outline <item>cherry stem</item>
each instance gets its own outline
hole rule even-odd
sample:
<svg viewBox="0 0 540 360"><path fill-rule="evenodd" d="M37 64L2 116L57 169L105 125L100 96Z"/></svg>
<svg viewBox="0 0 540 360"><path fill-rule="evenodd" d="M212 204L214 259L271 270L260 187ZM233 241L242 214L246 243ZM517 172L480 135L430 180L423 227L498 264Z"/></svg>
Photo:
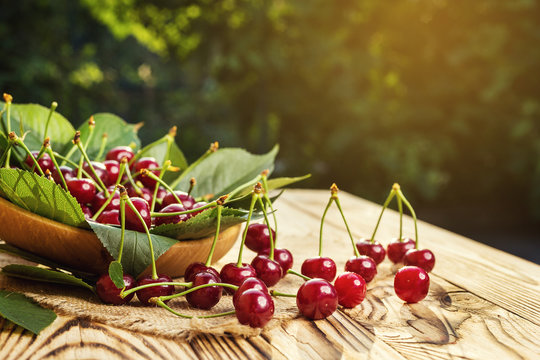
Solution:
<svg viewBox="0 0 540 360"><path fill-rule="evenodd" d="M272 296L279 297L277 296L286 297L297 297L297 295L295 294L282 293L275 290L270 290L270 295Z"/></svg>
<svg viewBox="0 0 540 360"><path fill-rule="evenodd" d="M350 237L351 241L354 251L356 257L359 257L360 255L358 248L355 245L354 239L343 212L340 203L339 199L336 194L335 197L335 202L342 217L346 227L348 233Z"/></svg>
<svg viewBox="0 0 540 360"><path fill-rule="evenodd" d="M323 241L323 226L325 217L333 201L335 200L333 196L331 196L325 209L322 216L321 221L319 239L319 251L318 255L321 256L322 256Z"/></svg>
<svg viewBox="0 0 540 360"><path fill-rule="evenodd" d="M135 162L145 153L150 149L162 143L167 141L167 136L169 135L166 135L161 138L147 145L136 153L132 159L130 160L129 165L133 164Z"/></svg>
<svg viewBox="0 0 540 360"><path fill-rule="evenodd" d="M94 215L93 214L92 220L96 221L96 220L110 203L112 201L115 192L113 191L108 195L107 199L103 205L98 209Z"/></svg>
<svg viewBox="0 0 540 360"><path fill-rule="evenodd" d="M160 182L156 182L154 189L151 206L150 208L151 214L154 210L157 199L157 195L159 188ZM161 180L168 169L171 163L169 160L166 160L163 165L162 169L160 172L159 179Z"/></svg>
<svg viewBox="0 0 540 360"><path fill-rule="evenodd" d="M257 175L256 177L239 186L229 193L229 196L228 201L234 200L236 199L235 197L236 195L244 190L249 187L253 187L254 185L255 184L261 180L261 175ZM250 194L246 194L239 197L242 198Z"/></svg>
<svg viewBox="0 0 540 360"><path fill-rule="evenodd" d="M147 288L159 286L181 286L188 287L192 286L192 282L156 282L138 286L130 289L126 291L122 291L120 295L123 298L137 291Z"/></svg>
<svg viewBox="0 0 540 360"><path fill-rule="evenodd" d="M212 202L205 205L201 207L183 211L177 212L164 213L158 212L151 212L151 216L154 217L164 217L181 215L188 214L196 212L210 208L216 206L218 202L217 200L212 201Z"/></svg>
<svg viewBox="0 0 540 360"><path fill-rule="evenodd" d="M143 169L139 172L144 176L146 176L154 180L159 184L160 184L166 188L173 196L177 202L181 205L183 205L182 201L180 199L173 189L163 180L147 169ZM168 168L168 166L164 166L164 169ZM170 160L169 163L170 165Z"/></svg>
<svg viewBox="0 0 540 360"><path fill-rule="evenodd" d="M81 142L77 142L77 144L76 144L82 155L85 160L90 168L91 171L95 178L95 180L103 189L104 192L108 197L109 193L106 187L99 176L97 174L85 150L80 143ZM81 169L83 168L78 168Z"/></svg>
<svg viewBox="0 0 540 360"><path fill-rule="evenodd" d="M375 236L379 226L382 217L385 210L388 206L393 197L396 195L396 191L393 187L384 203L380 214L374 230L370 241L372 244L375 243Z"/></svg>
<svg viewBox="0 0 540 360"><path fill-rule="evenodd" d="M161 307L178 316L184 318L190 318L188 319L195 318L203 319L206 318L213 318L231 315L235 315L235 310L221 313L199 316L195 316L183 314L176 311L171 308L158 298L156 301L156 304Z"/></svg>
<svg viewBox="0 0 540 360"><path fill-rule="evenodd" d="M192 191L194 188L196 184L196 180L193 176L190 180L190 185L189 189L187 193L188 196L190 196Z"/></svg>
<svg viewBox="0 0 540 360"><path fill-rule="evenodd" d="M126 219L125 212L125 204L126 202L124 197L120 197L120 210L121 230L120 247L117 259L117 260L120 264L123 252L125 233L125 217ZM111 197L109 198L112 198L112 194Z"/></svg>
<svg viewBox="0 0 540 360"><path fill-rule="evenodd" d="M139 186L137 185L132 176L129 166L126 166L125 169L126 174L128 178L128 182L132 185L133 188L139 195L142 194L142 193Z"/></svg>
<svg viewBox="0 0 540 360"><path fill-rule="evenodd" d="M46 152L50 157L56 169L61 180L63 186L66 191L69 191L65 179L57 161L53 151L52 150L49 143L45 150Z"/></svg>
<svg viewBox="0 0 540 360"><path fill-rule="evenodd" d="M1 167L3 163L4 164L5 159L6 160L8 153L10 153L11 148L13 145L14 144L10 141L9 140L6 148L0 159L0 165ZM9 163L7 163L6 162L5 167L9 167Z"/></svg>
<svg viewBox="0 0 540 360"><path fill-rule="evenodd" d="M155 257L154 252L152 239L147 226L144 220L130 199L127 195L128 194L124 192L121 196L121 199L123 196L128 205L138 218L143 226L148 239L152 265L152 279L155 280L158 278L157 273L155 261Z"/></svg>
<svg viewBox="0 0 540 360"><path fill-rule="evenodd" d="M7 128L6 130L7 134L11 133L11 102L10 97L11 98L10 94L8 99L5 93L4 95L4 99L6 102L7 123ZM11 152L12 148L10 147L6 150L5 167L9 168ZM6 101L6 100L10 100L10 101Z"/></svg>
<svg viewBox="0 0 540 360"><path fill-rule="evenodd" d="M298 276L299 277L300 277L305 280L311 280L311 278L295 271L291 269L290 269L286 271L288 272L287 273Z"/></svg>
<svg viewBox="0 0 540 360"><path fill-rule="evenodd" d="M55 101L54 100L51 104L51 105L47 120L45 127L44 134L44 138L47 138L48 134L48 130L51 119L54 112L58 105L59 104ZM22 132L21 133L22 135Z"/></svg>
<svg viewBox="0 0 540 360"><path fill-rule="evenodd" d="M167 301L178 297L184 296L192 292L205 288L209 287L218 286L229 288L234 290L238 290L238 286L232 284L226 283L206 283L208 284L203 284L195 287L191 287L188 289L184 291L179 293L166 296L160 296L159 299L163 301Z"/></svg>
<svg viewBox="0 0 540 360"><path fill-rule="evenodd" d="M400 216L399 238L399 241L402 242L403 240L403 211L402 200L400 196L398 194L397 198L398 208Z"/></svg>
<svg viewBox="0 0 540 360"><path fill-rule="evenodd" d="M252 215L255 203L258 197L258 193L257 195L253 190L251 202L248 215L248 219L247 219L243 234L239 252L237 263L237 267L241 267L242 265L242 258L243 250L246 238L249 225Z"/></svg>
<svg viewBox="0 0 540 360"><path fill-rule="evenodd" d="M96 157L96 161L101 161L103 155L107 144L108 142L108 137L107 133L103 133L101 140L101 142L98 154Z"/></svg>
<svg viewBox="0 0 540 360"><path fill-rule="evenodd" d="M221 221L221 215L223 206L218 204L217 209L217 220L216 231L211 248L206 261L205 264L207 267L211 265L211 263L213 255L218 239L220 231Z"/></svg>
<svg viewBox="0 0 540 360"><path fill-rule="evenodd" d="M72 166L76 168L77 168L78 164L68 159L60 154L56 152L53 152L55 157L63 160L63 163L67 163ZM83 169L82 172L83 175L88 178L91 178L91 175ZM103 189L100 185L100 184L95 183L96 187L101 191L103 191Z"/></svg>
<svg viewBox="0 0 540 360"><path fill-rule="evenodd" d="M269 188L267 180L267 171L264 171L261 175L262 184L263 184L264 193L263 195L266 202L269 206L273 216L274 222L274 230L277 235L278 230L277 227L277 219L273 206L272 202L268 196Z"/></svg>
<svg viewBox="0 0 540 360"><path fill-rule="evenodd" d="M37 168L41 176L44 176L44 172L43 171L39 165L37 160L32 154L28 148L25 144L20 138L16 138L15 141L15 143L23 148L27 154L32 159L34 164ZM9 163L5 163L7 164L8 167L9 165ZM9 153L8 156L9 158Z"/></svg>
<svg viewBox="0 0 540 360"><path fill-rule="evenodd" d="M171 187L176 189L178 185L182 180L192 169L209 156L214 153L218 150L219 146L218 142L213 142L210 146L208 150L200 157L194 162L187 167L178 178L171 183Z"/></svg>
<svg viewBox="0 0 540 360"><path fill-rule="evenodd" d="M269 232L270 242L270 249L269 258L270 260L274 260L274 250L275 246L272 231L269 220L266 213L266 208L265 210L264 205L260 196L257 196L257 198L258 202L261 207L265 221L266 224Z"/></svg>
<svg viewBox="0 0 540 360"><path fill-rule="evenodd" d="M417 224L417 218L415 212L413 208L402 192L401 189L397 189L397 194L399 198L403 201L410 211L414 221L415 231L415 249L418 249L419 247L418 231Z"/></svg>

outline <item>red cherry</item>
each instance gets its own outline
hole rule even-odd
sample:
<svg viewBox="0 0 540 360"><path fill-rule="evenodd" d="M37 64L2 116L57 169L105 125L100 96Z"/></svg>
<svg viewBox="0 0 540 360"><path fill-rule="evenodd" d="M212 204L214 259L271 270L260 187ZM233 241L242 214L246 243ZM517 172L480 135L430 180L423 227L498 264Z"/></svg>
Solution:
<svg viewBox="0 0 540 360"><path fill-rule="evenodd" d="M84 204L90 203L93 200L96 190L95 186L92 180L84 178L80 179L75 178L66 182L68 189L72 196L76 198L79 203Z"/></svg>
<svg viewBox="0 0 540 360"><path fill-rule="evenodd" d="M260 290L265 293L268 293L268 289L264 282L261 279L253 277L252 277L245 279L234 294L233 297L233 304L236 304L238 298L241 294L247 290L252 289L256 289Z"/></svg>
<svg viewBox="0 0 540 360"><path fill-rule="evenodd" d="M251 265L255 270L258 278L262 280L268 287L270 287L278 283L282 276L282 269L279 263L275 260L271 260L268 256L264 255L258 255L252 260Z"/></svg>
<svg viewBox="0 0 540 360"><path fill-rule="evenodd" d="M375 262L372 258L362 255L358 257L353 257L349 259L346 263L345 267L345 271L349 272L353 272L359 275L364 279L366 283L368 283L373 280L373 279L377 273L377 270Z"/></svg>
<svg viewBox="0 0 540 360"><path fill-rule="evenodd" d="M186 193L182 191L175 191L176 196L179 198L182 203L183 206L187 209L191 209L196 202L195 199ZM172 193L168 192L163 198L162 203L162 207L165 207L171 204L173 204L178 203L178 202Z"/></svg>
<svg viewBox="0 0 540 360"><path fill-rule="evenodd" d="M108 152L106 156L106 160L114 160L120 163L124 157L127 158L128 163L134 156L134 153L131 147L127 146L118 146L113 148Z"/></svg>
<svg viewBox="0 0 540 360"><path fill-rule="evenodd" d="M409 249L405 254L403 260L405 265L417 266L423 269L427 272L430 272L433 268L435 264L435 256L430 250L426 249L418 250L420 249Z"/></svg>
<svg viewBox="0 0 540 360"><path fill-rule="evenodd" d="M238 268L236 263L228 263L221 269L220 276L222 282L240 286L244 280L250 277L257 277L256 271L251 265L244 263ZM226 288L225 291L231 294L235 292L231 289Z"/></svg>
<svg viewBox="0 0 540 360"><path fill-rule="evenodd" d="M289 250L285 249L275 248L274 251L274 260L278 262L280 265L282 269L282 277L286 276L288 270L292 268L293 264L293 258L292 254ZM271 249L268 249L259 253L262 255L269 255Z"/></svg>
<svg viewBox="0 0 540 360"><path fill-rule="evenodd" d="M326 280L330 282L334 280L337 270L335 262L331 258L325 257L315 257L313 258L309 258L304 261L301 268L301 272L302 274L311 278L320 278Z"/></svg>
<svg viewBox="0 0 540 360"><path fill-rule="evenodd" d="M269 294L257 289L248 289L241 294L238 298L235 305L235 311L237 318L240 323L254 328L263 327L271 320L274 312L274 303Z"/></svg>
<svg viewBox="0 0 540 360"><path fill-rule="evenodd" d="M133 297L134 293L129 295L124 298L120 297L120 293L122 289L118 289L111 279L108 274L103 274L99 279L96 284L96 292L99 297L103 302L108 304L119 305L124 304L130 301ZM135 279L130 275L124 273L123 278L125 286L125 290L128 290L134 287Z"/></svg>
<svg viewBox="0 0 540 360"><path fill-rule="evenodd" d="M53 162L49 155L47 153L43 153L39 159L37 161L39 165L39 166L42 170L44 173L47 169L48 170L52 173L52 172L55 167ZM34 167L34 162L31 158L30 155L27 155L25 162L28 166L30 169ZM34 158L37 158L39 151L32 151L31 153ZM35 173L39 173L39 172L36 167L34 170Z"/></svg>
<svg viewBox="0 0 540 360"><path fill-rule="evenodd" d="M409 303L416 303L424 299L427 295L429 291L430 280L426 271L419 267L413 266L405 266L396 273L394 280L394 290L399 298Z"/></svg>
<svg viewBox="0 0 540 360"><path fill-rule="evenodd" d="M120 207L120 194L118 190L113 187L115 186L111 186L106 189L110 192L108 193L114 192L112 199L104 210L118 210ZM94 197L92 201L92 206L93 210L97 212L105 203L109 197L103 191L99 191Z"/></svg>
<svg viewBox="0 0 540 360"><path fill-rule="evenodd" d="M149 305L149 299L153 297L166 296L174 294L174 285L161 285L142 289L136 292L138 298L141 303L145 305ZM139 286L156 283L166 282L170 282L173 280L168 276L163 274L159 274L157 279L152 279L151 275L145 276L138 280L137 286Z"/></svg>
<svg viewBox="0 0 540 360"><path fill-rule="evenodd" d="M167 224L175 224L181 222L186 221L190 218L189 214L185 214L181 215L177 215L160 217L155 217L154 220L156 226ZM178 204L172 204L165 207L158 212L161 213L169 213L187 211L182 205Z"/></svg>
<svg viewBox="0 0 540 360"><path fill-rule="evenodd" d="M109 175L105 166L105 165L99 162L92 161L91 164L93 166L94 170L99 178L105 185L109 185L108 183ZM98 182L96 177L94 175L89 165L85 162L83 165L83 170L87 172L95 182Z"/></svg>
<svg viewBox="0 0 540 360"><path fill-rule="evenodd" d="M206 310L210 309L218 303L221 298L222 294L222 286L209 286L186 294L186 299L191 306L197 308ZM213 283L218 283L222 281L213 274L208 272L200 272L193 276L193 287Z"/></svg>
<svg viewBox="0 0 540 360"><path fill-rule="evenodd" d="M119 171L119 164L117 161L113 160L107 160L103 162L108 174L107 181L104 181L105 185L114 185L118 179Z"/></svg>
<svg viewBox="0 0 540 360"><path fill-rule="evenodd" d="M127 187L128 196L133 197L137 197L141 198L145 200L150 204L152 202L153 196L153 191L147 188L142 187L137 190L132 186L131 185Z"/></svg>
<svg viewBox="0 0 540 360"><path fill-rule="evenodd" d="M96 220L99 223L104 224L117 225L121 226L120 217L120 211L116 209L114 210L103 211Z"/></svg>
<svg viewBox="0 0 540 360"><path fill-rule="evenodd" d="M66 182L74 178L76 178L76 171L67 166L59 166L60 170ZM55 182L56 183L61 185L62 183L58 170L54 167L51 173L53 178Z"/></svg>
<svg viewBox="0 0 540 360"><path fill-rule="evenodd" d="M316 320L326 318L332 314L337 309L338 301L338 295L336 290L332 284L323 279L316 278L307 281L303 284L300 287L297 294L297 305L302 315L310 319Z"/></svg>
<svg viewBox="0 0 540 360"><path fill-rule="evenodd" d="M147 227L150 228L151 224L150 208L148 202L142 198L132 197L134 198L129 198L143 219ZM132 230L141 232L145 232L144 226L142 224L136 213L132 210L130 206L126 204L125 211L126 228Z"/></svg>
<svg viewBox="0 0 540 360"><path fill-rule="evenodd" d="M364 299L366 294L366 283L363 278L363 277L353 272L345 272L337 277L334 285L336 290L338 294L338 300L339 304L347 308L352 308L356 306L361 303Z"/></svg>
<svg viewBox="0 0 540 360"><path fill-rule="evenodd" d="M91 220L93 216L93 213L91 209L87 206L83 204L79 204L86 220Z"/></svg>
<svg viewBox="0 0 540 360"><path fill-rule="evenodd" d="M134 172L138 172L143 169L147 169L150 170L154 169L159 168L159 165L155 158L151 157L141 157L134 165ZM143 183L146 188L154 189L157 181L147 176L138 175L137 178L139 180ZM157 176L161 175L159 170L155 170L151 172Z"/></svg>
<svg viewBox="0 0 540 360"><path fill-rule="evenodd" d="M270 242L270 235L267 224L262 224L257 223L249 225L246 236L245 245L247 247L251 250L255 252L260 253L266 250L269 250L271 245ZM275 243L276 237L275 232L272 228L272 235Z"/></svg>
<svg viewBox="0 0 540 360"><path fill-rule="evenodd" d="M361 255L365 255L370 257L374 260L377 265L383 261L385 257L386 253L385 249L381 244L376 241L373 243L368 239L362 239L356 243L356 247Z"/></svg>
<svg viewBox="0 0 540 360"><path fill-rule="evenodd" d="M200 208L204 206L208 205L208 203L203 201L202 202L198 202L194 204L193 205L191 209L195 209ZM203 212L208 209L204 209L202 210L197 211L189 214L193 217Z"/></svg>
<svg viewBox="0 0 540 360"><path fill-rule="evenodd" d="M401 241L395 237L387 246L387 255L389 259L394 263L401 263L405 254L409 249L413 249L415 246L415 241L410 238L406 238Z"/></svg>
<svg viewBox="0 0 540 360"><path fill-rule="evenodd" d="M220 278L219 273L213 267L209 267L204 264L200 262L194 262L189 265L186 269L184 274L184 278L186 282L191 282L193 278L194 275L201 272L208 272L213 274L218 278Z"/></svg>

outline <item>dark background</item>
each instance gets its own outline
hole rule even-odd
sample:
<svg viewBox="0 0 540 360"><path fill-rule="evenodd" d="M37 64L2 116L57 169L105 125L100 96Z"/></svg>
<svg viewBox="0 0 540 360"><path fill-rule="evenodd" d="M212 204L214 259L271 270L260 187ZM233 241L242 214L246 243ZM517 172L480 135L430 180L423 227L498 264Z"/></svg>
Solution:
<svg viewBox="0 0 540 360"><path fill-rule="evenodd" d="M172 125L180 126L177 141L189 160L195 159L216 139L223 146L240 146L257 153L267 152L275 142L281 145L276 173L293 176L312 172L313 177L299 186L324 189L335 181L342 189L382 204L393 182L399 182L415 207L420 218L539 263L540 210L540 1L531 0L423 0L352 1L302 0L147 1L0 1L0 91L12 94L15 102L34 102L48 106L54 99L60 103L58 110L77 126L95 112L114 112L130 122L146 122L140 134L144 143L157 139Z"/></svg>

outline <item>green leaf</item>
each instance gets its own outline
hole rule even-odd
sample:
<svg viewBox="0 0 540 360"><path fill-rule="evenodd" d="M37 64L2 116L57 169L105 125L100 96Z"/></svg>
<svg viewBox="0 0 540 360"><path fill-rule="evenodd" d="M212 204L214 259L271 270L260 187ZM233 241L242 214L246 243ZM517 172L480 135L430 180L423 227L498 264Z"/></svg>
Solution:
<svg viewBox="0 0 540 360"><path fill-rule="evenodd" d="M50 283L83 287L93 291L95 289L90 285L82 280L70 274L50 269L34 266L16 264L12 264L3 267L1 272L9 276Z"/></svg>
<svg viewBox="0 0 540 360"><path fill-rule="evenodd" d="M121 263L117 261L112 261L109 266L108 272L110 277L112 281L118 289L121 289L125 287L125 284L123 278L123 268Z"/></svg>
<svg viewBox="0 0 540 360"><path fill-rule="evenodd" d="M135 145L135 149L139 148L141 144L137 134L139 125L135 124L129 124L119 117L113 114L107 113L99 113L94 115L95 126L91 140L86 150L89 157L92 161L98 155L102 140L103 133L106 133L108 138L104 154L114 147L119 146L126 146ZM87 121L78 128L81 132L81 143L85 145L89 135L88 121ZM77 149L70 159L77 162L80 158L80 153ZM63 153L65 154L74 146L70 143L64 149ZM75 131L74 130L71 136L72 140Z"/></svg>
<svg viewBox="0 0 540 360"><path fill-rule="evenodd" d="M150 231L154 234L158 234L179 240L204 238L215 234L217 223L217 209L213 208L202 212L186 221L175 224L166 224L158 226ZM241 223L246 221L248 216L248 211L225 207L222 209L221 222L221 231L227 228ZM254 213L251 218L255 220L261 217L261 214Z"/></svg>
<svg viewBox="0 0 540 360"><path fill-rule="evenodd" d="M267 180L268 187L268 191L281 188L289 185L306 179L312 176L311 174L307 174L299 177L283 177L271 179ZM227 202L227 204L231 204L237 200L245 197L250 195L253 189L253 185L247 186L242 190L238 192L234 199Z"/></svg>
<svg viewBox="0 0 540 360"><path fill-rule="evenodd" d="M141 154L141 156L148 157L153 157L157 160L159 164L163 164L163 162L167 148L167 142L163 142L159 143L156 143L156 145L150 147ZM188 164L186 159L183 153L177 145L173 143L170 150L169 157L172 165L178 167L181 171L187 168ZM179 172L167 172L162 180L170 184L173 180L179 176Z"/></svg>
<svg viewBox="0 0 540 360"><path fill-rule="evenodd" d="M37 335L45 328L51 324L57 317L53 311L43 308L39 305L29 298L21 294L4 290L0 290L0 313L3 317L16 324L28 330Z"/></svg>
<svg viewBox="0 0 540 360"><path fill-rule="evenodd" d="M51 181L32 172L16 169L1 168L0 171L0 188L10 201L34 213L53 220L72 226L85 226L86 222L80 206L72 195L67 192L60 186Z"/></svg>
<svg viewBox="0 0 540 360"><path fill-rule="evenodd" d="M127 230L125 233L124 246L122 258L122 265L126 273L136 276L146 269L147 266L151 264L151 259L147 235L140 232ZM101 242L113 258L117 259L120 246L120 240L121 228L90 222L90 226L94 231ZM154 254L155 259L157 259L178 241L164 236L153 234L151 236L153 242Z"/></svg>
<svg viewBox="0 0 540 360"><path fill-rule="evenodd" d="M197 184L191 193L195 197L201 197L208 194L213 194L213 199L226 194L243 184L254 178L264 170L273 170L275 157L279 149L277 145L267 154L259 155L255 155L239 148L223 148L212 154L202 161L187 173L182 175L182 179L175 189L186 191L189 187L189 181L191 177L195 177Z"/></svg>

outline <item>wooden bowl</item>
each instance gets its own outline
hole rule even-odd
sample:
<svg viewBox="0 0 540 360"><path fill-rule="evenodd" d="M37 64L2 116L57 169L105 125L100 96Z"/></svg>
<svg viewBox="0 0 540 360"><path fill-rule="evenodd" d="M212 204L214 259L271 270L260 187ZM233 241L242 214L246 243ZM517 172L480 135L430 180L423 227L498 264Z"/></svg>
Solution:
<svg viewBox="0 0 540 360"><path fill-rule="evenodd" d="M0 239L7 243L55 262L82 271L98 274L106 273L112 257L92 231L69 226L40 216L25 210L0 197ZM159 273L165 273L172 277L181 277L190 263L198 261L204 262L209 252L214 236L206 238L194 240L183 240L178 242L156 260L156 265ZM241 224L221 231L213 257L214 262L220 259L228 252L235 242L240 232ZM143 274L151 272L149 266Z"/></svg>

